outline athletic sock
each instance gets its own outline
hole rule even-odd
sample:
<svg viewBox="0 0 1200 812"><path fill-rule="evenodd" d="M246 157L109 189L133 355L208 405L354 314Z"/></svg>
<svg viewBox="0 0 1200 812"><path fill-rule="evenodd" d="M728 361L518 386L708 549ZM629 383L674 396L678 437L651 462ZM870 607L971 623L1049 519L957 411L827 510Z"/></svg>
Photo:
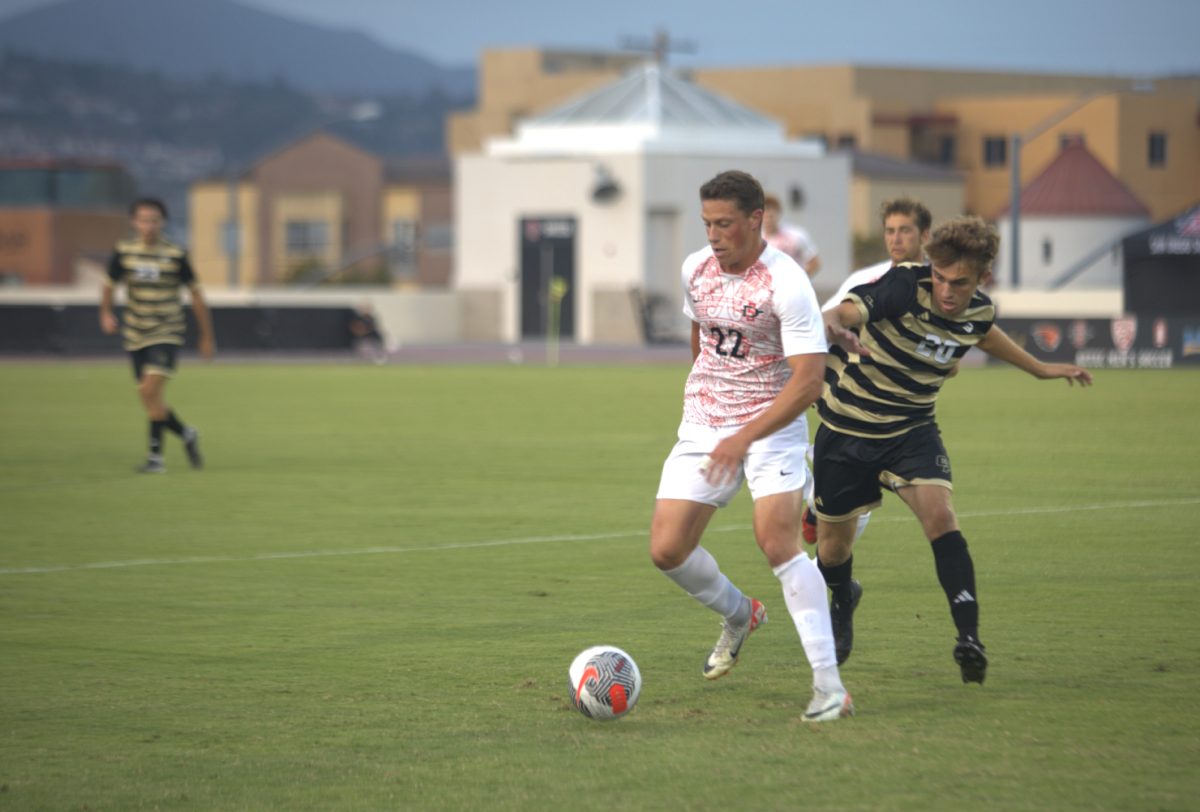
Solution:
<svg viewBox="0 0 1200 812"><path fill-rule="evenodd" d="M702 604L717 612L732 623L739 624L749 621L750 602L743 594L721 571L714 557L704 548L698 546L683 564L671 570L663 570L664 574Z"/></svg>
<svg viewBox="0 0 1200 812"><path fill-rule="evenodd" d="M947 597L953 619L960 636L978 640L978 607L973 562L967 548L967 542L958 530L944 534L931 542L938 579Z"/></svg>
<svg viewBox="0 0 1200 812"><path fill-rule="evenodd" d="M149 432L149 454L152 456L161 457L162 451L162 440L165 421L161 421L151 420Z"/></svg>
<svg viewBox="0 0 1200 812"><path fill-rule="evenodd" d="M823 564L818 556L817 567L830 590L834 601L840 603L848 603L852 598L850 583L852 575L853 561L853 554L846 561L838 565L830 566Z"/></svg>
<svg viewBox="0 0 1200 812"><path fill-rule="evenodd" d="M824 691L844 690L839 676L828 602L826 598L825 582L815 563L805 554L801 553L772 571L780 581L786 605L795 625L807 658L814 672L814 685Z"/></svg>
<svg viewBox="0 0 1200 812"><path fill-rule="evenodd" d="M166 420L163 422L166 428L178 436L183 437L185 432L185 426L177 417L173 411L169 411Z"/></svg>

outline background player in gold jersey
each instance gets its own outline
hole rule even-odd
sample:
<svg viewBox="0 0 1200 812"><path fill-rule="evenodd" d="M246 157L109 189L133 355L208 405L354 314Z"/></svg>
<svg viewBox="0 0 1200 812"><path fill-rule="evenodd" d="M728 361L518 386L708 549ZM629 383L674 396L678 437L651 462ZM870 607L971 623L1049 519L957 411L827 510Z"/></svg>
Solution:
<svg viewBox="0 0 1200 812"><path fill-rule="evenodd" d="M115 334L120 327L113 313L114 287L119 284L126 285L127 299L121 326L124 348L130 353L139 395L149 421L149 451L146 462L137 470L144 473L165 473L162 442L164 429L174 432L183 440L191 465L198 469L203 463L198 444L198 431L193 427L184 425L164 400L165 385L174 370L178 348L183 345L186 325L180 294L181 287L188 286L199 333L199 351L204 358L212 359L215 347L210 314L185 250L163 238L161 232L167 216L166 206L158 199L144 198L133 203L130 209L135 238L118 243L110 260L100 305L100 326L106 334Z"/></svg>
<svg viewBox="0 0 1200 812"><path fill-rule="evenodd" d="M823 421L815 440L815 501L818 519L818 561L832 594L831 619L841 662L848 658L853 639L852 615L863 589L851 576L852 548L857 516L880 505L883 486L895 491L916 515L932 548L939 581L945 592L959 635L953 652L965 682L983 682L988 662L978 635L978 605L973 564L951 503L951 465L935 421L934 408L940 387L972 345L1041 379L1064 378L1070 383L1092 384L1092 375L1080 366L1041 363L994 326L995 308L979 287L987 281L1000 243L996 230L977 217L958 217L936 228L925 250L931 264L894 267L876 283L854 289L845 300L824 315L831 345L824 390L818 406Z"/></svg>

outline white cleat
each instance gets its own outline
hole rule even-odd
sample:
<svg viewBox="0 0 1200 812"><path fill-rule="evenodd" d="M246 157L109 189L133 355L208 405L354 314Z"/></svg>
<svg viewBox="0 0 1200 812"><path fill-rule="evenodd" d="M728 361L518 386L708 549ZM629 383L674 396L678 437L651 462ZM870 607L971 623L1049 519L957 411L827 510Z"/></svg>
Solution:
<svg viewBox="0 0 1200 812"><path fill-rule="evenodd" d="M767 621L765 606L759 600L751 599L750 619L743 625L733 626L727 621L723 623L722 633L703 667L703 675L706 679L714 680L729 672L737 662L741 647L752 631Z"/></svg>
<svg viewBox="0 0 1200 812"><path fill-rule="evenodd" d="M803 717L804 722L815 722L830 721L854 715L855 711L851 695L845 691L824 692L814 688L814 695Z"/></svg>

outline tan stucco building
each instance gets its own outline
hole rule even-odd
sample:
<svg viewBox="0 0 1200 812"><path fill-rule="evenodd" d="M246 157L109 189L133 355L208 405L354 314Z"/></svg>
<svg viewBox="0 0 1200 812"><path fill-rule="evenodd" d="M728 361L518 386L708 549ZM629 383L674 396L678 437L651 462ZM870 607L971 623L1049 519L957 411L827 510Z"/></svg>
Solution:
<svg viewBox="0 0 1200 812"><path fill-rule="evenodd" d="M689 77L701 87L714 90L782 123L789 138L819 138L832 149L843 148L952 169L962 174L963 209L992 219L1008 203L1012 136L1040 130L1020 151L1021 184L1029 183L1052 161L1062 139L1081 137L1098 159L1145 203L1154 219L1167 217L1200 200L1200 77L1157 79L1150 83L1119 77L828 65L694 70ZM519 118L542 112L576 94L613 80L639 56L608 54L574 54L528 49L486 52L481 60L479 105L475 110L455 115L449 120L447 149L453 155L479 151L488 137L510 134ZM857 224L873 221L869 194L854 194L851 221Z"/></svg>
<svg viewBox="0 0 1200 812"><path fill-rule="evenodd" d="M189 243L196 268L207 285L240 288L293 282L310 283L337 273L365 274L381 284L402 283L441 288L449 282L452 259L452 203L449 167L439 164L393 164L334 135L318 131L282 147L260 159L232 178L214 178L194 183L189 192ZM235 241L238 247L236 258L230 248Z"/></svg>

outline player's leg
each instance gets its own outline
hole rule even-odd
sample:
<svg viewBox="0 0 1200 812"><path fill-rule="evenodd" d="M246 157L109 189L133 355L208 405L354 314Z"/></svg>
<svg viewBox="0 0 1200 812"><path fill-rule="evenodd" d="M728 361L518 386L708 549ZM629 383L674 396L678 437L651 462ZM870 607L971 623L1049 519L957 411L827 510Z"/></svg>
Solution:
<svg viewBox="0 0 1200 812"><path fill-rule="evenodd" d="M137 391L149 423L147 460L137 470L142 473L162 473L166 470L163 455L163 439L165 411L163 396L168 373L161 366L150 363L150 357L144 349L135 358L135 367L138 378Z"/></svg>
<svg viewBox="0 0 1200 812"><path fill-rule="evenodd" d="M700 543L703 532L717 508L727 503L741 485L740 476L735 482L716 487L706 482L700 466L715 442L711 437L681 438L664 464L650 535L650 556L655 566L697 601L720 615L723 619L721 635L703 665L703 676L713 680L725 674L736 664L742 645L751 632L767 618L762 604L744 595L721 570L715 558Z"/></svg>
<svg viewBox="0 0 1200 812"><path fill-rule="evenodd" d="M861 584L853 578L853 545L865 524L861 518L879 505L882 496L875 470L877 451L872 442L834 432L822 425L817 433L814 457L815 469L814 501L817 507L818 567L830 591L830 612L839 666L848 659L853 647L853 616L863 593Z"/></svg>
<svg viewBox="0 0 1200 812"><path fill-rule="evenodd" d="M656 567L697 601L723 617L722 633L703 666L702 673L707 679L716 679L724 675L736 664L742 645L751 632L766 619L765 610L761 603L744 595L721 570L713 555L699 544L701 536L715 510L715 506L677 499L658 499L651 527L650 556Z"/></svg>
<svg viewBox="0 0 1200 812"><path fill-rule="evenodd" d="M919 520L933 551L937 575L947 599L958 634L954 655L961 669L964 682L983 682L986 675L987 661L985 649L978 636L979 612L974 567L967 543L958 526L949 487L936 484L913 484L896 490Z"/></svg>
<svg viewBox="0 0 1200 812"><path fill-rule="evenodd" d="M808 433L803 420L751 446L745 462L746 477L754 500L753 523L756 541L780 583L784 600L813 673L813 697L803 717L805 721L827 721L854 714L853 701L842 682L838 670L825 583L813 560L803 552L799 533L810 477L803 457Z"/></svg>
<svg viewBox="0 0 1200 812"><path fill-rule="evenodd" d="M155 408L154 414L160 415L161 428L174 433L183 441L192 468L202 468L203 458L199 449L199 432L195 427L184 424L165 400L165 383L174 375L177 359L177 346L169 344L148 347L145 373L154 373L162 376L162 384L158 391L156 401L152 406L148 404L146 409Z"/></svg>

